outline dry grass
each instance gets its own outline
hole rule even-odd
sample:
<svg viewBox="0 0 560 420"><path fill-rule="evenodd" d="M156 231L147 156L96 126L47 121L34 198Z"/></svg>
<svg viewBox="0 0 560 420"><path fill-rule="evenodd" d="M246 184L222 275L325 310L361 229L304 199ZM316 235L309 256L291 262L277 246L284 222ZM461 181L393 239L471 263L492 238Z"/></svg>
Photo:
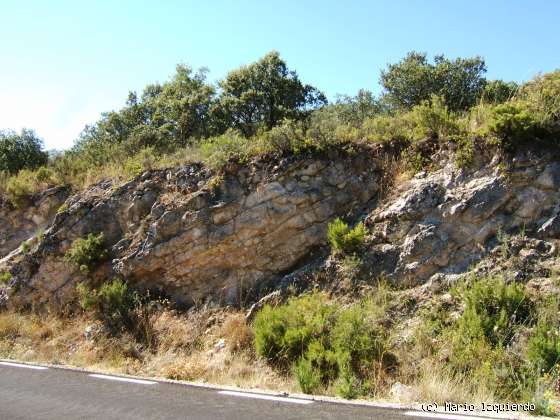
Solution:
<svg viewBox="0 0 560 420"><path fill-rule="evenodd" d="M252 331L241 312L215 311L200 311L182 315L170 310L161 310L151 315L151 322L156 344L150 348L137 341L130 334L111 335L105 331L100 323L84 315L77 316L71 319L47 315L37 315L0 311L0 357L35 362L72 365L113 373L120 373L204 382L248 388L258 388L290 391L296 388L292 380L279 374L252 352ZM222 339L225 346L215 346Z"/></svg>
<svg viewBox="0 0 560 420"><path fill-rule="evenodd" d="M449 374L442 365L431 363L427 363L421 367L419 376L413 385L416 401L431 401L439 403L451 402L460 403L467 401L482 401L490 403L495 401L495 393L482 382L474 379L470 381L465 377L459 379Z"/></svg>

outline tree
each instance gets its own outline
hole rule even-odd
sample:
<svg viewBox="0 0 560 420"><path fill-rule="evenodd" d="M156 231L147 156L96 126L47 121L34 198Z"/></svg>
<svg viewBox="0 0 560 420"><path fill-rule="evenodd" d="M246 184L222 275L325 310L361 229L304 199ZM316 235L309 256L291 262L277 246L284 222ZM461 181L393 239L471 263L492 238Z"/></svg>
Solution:
<svg viewBox="0 0 560 420"><path fill-rule="evenodd" d="M0 171L5 171L12 175L23 169L35 169L47 163L48 159L48 155L43 149L43 142L37 136L33 130L26 129L22 129L19 134L12 131L0 131Z"/></svg>
<svg viewBox="0 0 560 420"><path fill-rule="evenodd" d="M513 98L519 89L518 83L514 82L505 82L502 80L492 80L487 83L484 89L483 97L485 101L490 103L497 104L503 103Z"/></svg>
<svg viewBox="0 0 560 420"><path fill-rule="evenodd" d="M306 117L309 111L327 103L326 98L322 93L312 86L302 84L296 72L288 69L287 65L276 51L272 51L255 63L240 68L231 72L219 84L221 91L221 96L213 111L215 116L223 121L223 126L239 129L246 136L252 136L259 127L270 129L284 119L300 120Z"/></svg>
<svg viewBox="0 0 560 420"><path fill-rule="evenodd" d="M483 76L486 71L485 61L480 57L464 58L458 58L454 60L450 60L441 55L434 56L434 63L429 62L426 54L412 51L399 63L388 65L387 69L381 72L380 81L385 90L386 99L396 108L409 109L425 100L429 100L432 95L442 96L446 104L451 111L465 110L473 106L481 96L487 81Z"/></svg>
<svg viewBox="0 0 560 420"><path fill-rule="evenodd" d="M336 103L330 106L334 107L336 113L343 122L356 126L360 126L364 121L365 119L373 117L383 112L383 106L371 91L360 89L356 96L341 95L337 99Z"/></svg>
<svg viewBox="0 0 560 420"><path fill-rule="evenodd" d="M128 154L133 154L147 147L152 147L159 152L167 152L184 145L195 139L207 137L215 132L214 126L210 120L210 109L215 97L215 88L205 82L207 70L202 69L195 73L187 65L177 65L175 74L171 80L162 84L152 84L147 86L139 99L136 93L130 92L125 106L120 110L102 114L101 119L95 124L84 129L74 149L94 164L102 164L115 147L121 148Z"/></svg>

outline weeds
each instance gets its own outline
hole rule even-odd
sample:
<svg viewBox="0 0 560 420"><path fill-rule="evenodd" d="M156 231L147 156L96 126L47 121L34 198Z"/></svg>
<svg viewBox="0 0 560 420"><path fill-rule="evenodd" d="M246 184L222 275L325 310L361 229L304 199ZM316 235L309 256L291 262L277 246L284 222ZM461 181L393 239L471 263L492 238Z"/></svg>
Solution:
<svg viewBox="0 0 560 420"><path fill-rule="evenodd" d="M104 261L108 257L108 253L105 247L104 240L104 234L100 233L97 235L91 233L85 238L79 238L74 241L64 256L65 261L77 267L84 273L88 273L96 267L100 263Z"/></svg>

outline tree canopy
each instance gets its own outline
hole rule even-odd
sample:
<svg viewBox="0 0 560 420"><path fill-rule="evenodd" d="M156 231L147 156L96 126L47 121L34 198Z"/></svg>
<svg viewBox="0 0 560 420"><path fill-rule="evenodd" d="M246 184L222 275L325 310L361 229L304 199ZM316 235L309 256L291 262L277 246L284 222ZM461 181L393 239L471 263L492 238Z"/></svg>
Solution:
<svg viewBox="0 0 560 420"><path fill-rule="evenodd" d="M401 61L395 64L389 64L386 70L381 71L380 81L385 91L386 99L394 106L398 108L410 109L435 95L443 97L448 108L453 111L465 110L473 106L483 93L486 82L484 75L486 71L485 61L480 57L449 59L442 55L435 56L433 63L429 62L426 54L412 51Z"/></svg>
<svg viewBox="0 0 560 420"><path fill-rule="evenodd" d="M15 174L22 169L35 169L47 163L48 155L43 149L43 142L37 136L33 130L23 129L18 133L11 131L0 131L0 171L5 171L11 174Z"/></svg>
<svg viewBox="0 0 560 420"><path fill-rule="evenodd" d="M219 84L222 91L216 107L217 113L225 119L226 125L239 130L246 136L253 135L260 126L270 129L284 119L300 120L308 115L309 111L325 104L327 100L323 94L311 85L303 84L295 71L289 70L285 62L276 51L272 51L255 63L240 68L231 72Z"/></svg>

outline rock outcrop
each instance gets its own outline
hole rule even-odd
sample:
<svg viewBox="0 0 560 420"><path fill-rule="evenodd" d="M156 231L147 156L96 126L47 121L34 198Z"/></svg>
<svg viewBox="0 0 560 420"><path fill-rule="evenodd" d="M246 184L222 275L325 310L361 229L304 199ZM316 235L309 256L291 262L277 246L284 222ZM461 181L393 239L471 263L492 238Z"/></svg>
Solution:
<svg viewBox="0 0 560 420"><path fill-rule="evenodd" d="M383 197L379 197L380 186L391 174L382 174L384 157L367 149L351 155L323 156L294 156L273 162L262 160L244 166L232 164L218 177L198 163L171 169L149 171L121 186L105 181L66 200L66 210L58 213L46 231L40 243L28 253L14 252L0 261L0 271L10 271L12 278L7 288L0 292L14 305L36 302L64 303L72 297L78 281L100 282L115 275L120 275L142 287L161 290L176 301L190 305L209 300L232 304L247 304L247 296L258 297L258 289L284 288L299 277L323 270L329 265L320 250L325 250L327 224L338 215L354 222L364 218L370 233L361 256L361 272L372 279L384 273L391 281L418 284L464 273L485 257L492 258L498 244L508 244L510 234L517 234L522 245L521 267L556 256L556 239L560 234L560 163L549 155L526 152L511 160L498 154L481 159L469 170L457 168L449 151L439 151L434 160L439 166L398 184ZM103 231L111 259L86 276L63 260L65 253L77 238ZM524 276L522 268L516 278Z"/></svg>
<svg viewBox="0 0 560 420"><path fill-rule="evenodd" d="M81 194L71 197L67 202L67 210L58 214L37 248L28 254L17 253L3 264L12 274L10 302L17 305L33 301L66 302L78 281L93 281L119 274L141 286L161 289L177 301L189 304L200 302L210 297L225 303L241 303L251 289L270 282L297 267L313 250L326 242L327 223L336 216L356 216L370 207L376 197L381 174L376 160L363 154L352 157L339 156L318 158L293 157L274 163L259 162L245 167L232 165L221 178L212 177L208 170L199 165L148 172L126 184L116 187L109 183L102 183ZM112 259L87 277L63 260L63 256L76 238L103 231Z"/></svg>
<svg viewBox="0 0 560 420"><path fill-rule="evenodd" d="M372 232L368 263L373 268L382 266L385 273L394 280L417 284L425 282L434 274L452 274L463 273L489 253L500 241L505 242L509 241L508 233L518 233L522 231L541 238L556 238L560 207L560 163L527 152L512 160L506 169L498 156L470 171L459 170L450 159L440 169L430 173L420 172L410 181L400 186L386 203L373 211L367 218L367 225Z"/></svg>
<svg viewBox="0 0 560 420"><path fill-rule="evenodd" d="M4 257L17 248L20 244L36 235L41 229L45 229L52 221L57 211L68 197L69 193L68 189L60 187L48 189L30 198L30 203L22 209L16 208L0 197L0 258Z"/></svg>

